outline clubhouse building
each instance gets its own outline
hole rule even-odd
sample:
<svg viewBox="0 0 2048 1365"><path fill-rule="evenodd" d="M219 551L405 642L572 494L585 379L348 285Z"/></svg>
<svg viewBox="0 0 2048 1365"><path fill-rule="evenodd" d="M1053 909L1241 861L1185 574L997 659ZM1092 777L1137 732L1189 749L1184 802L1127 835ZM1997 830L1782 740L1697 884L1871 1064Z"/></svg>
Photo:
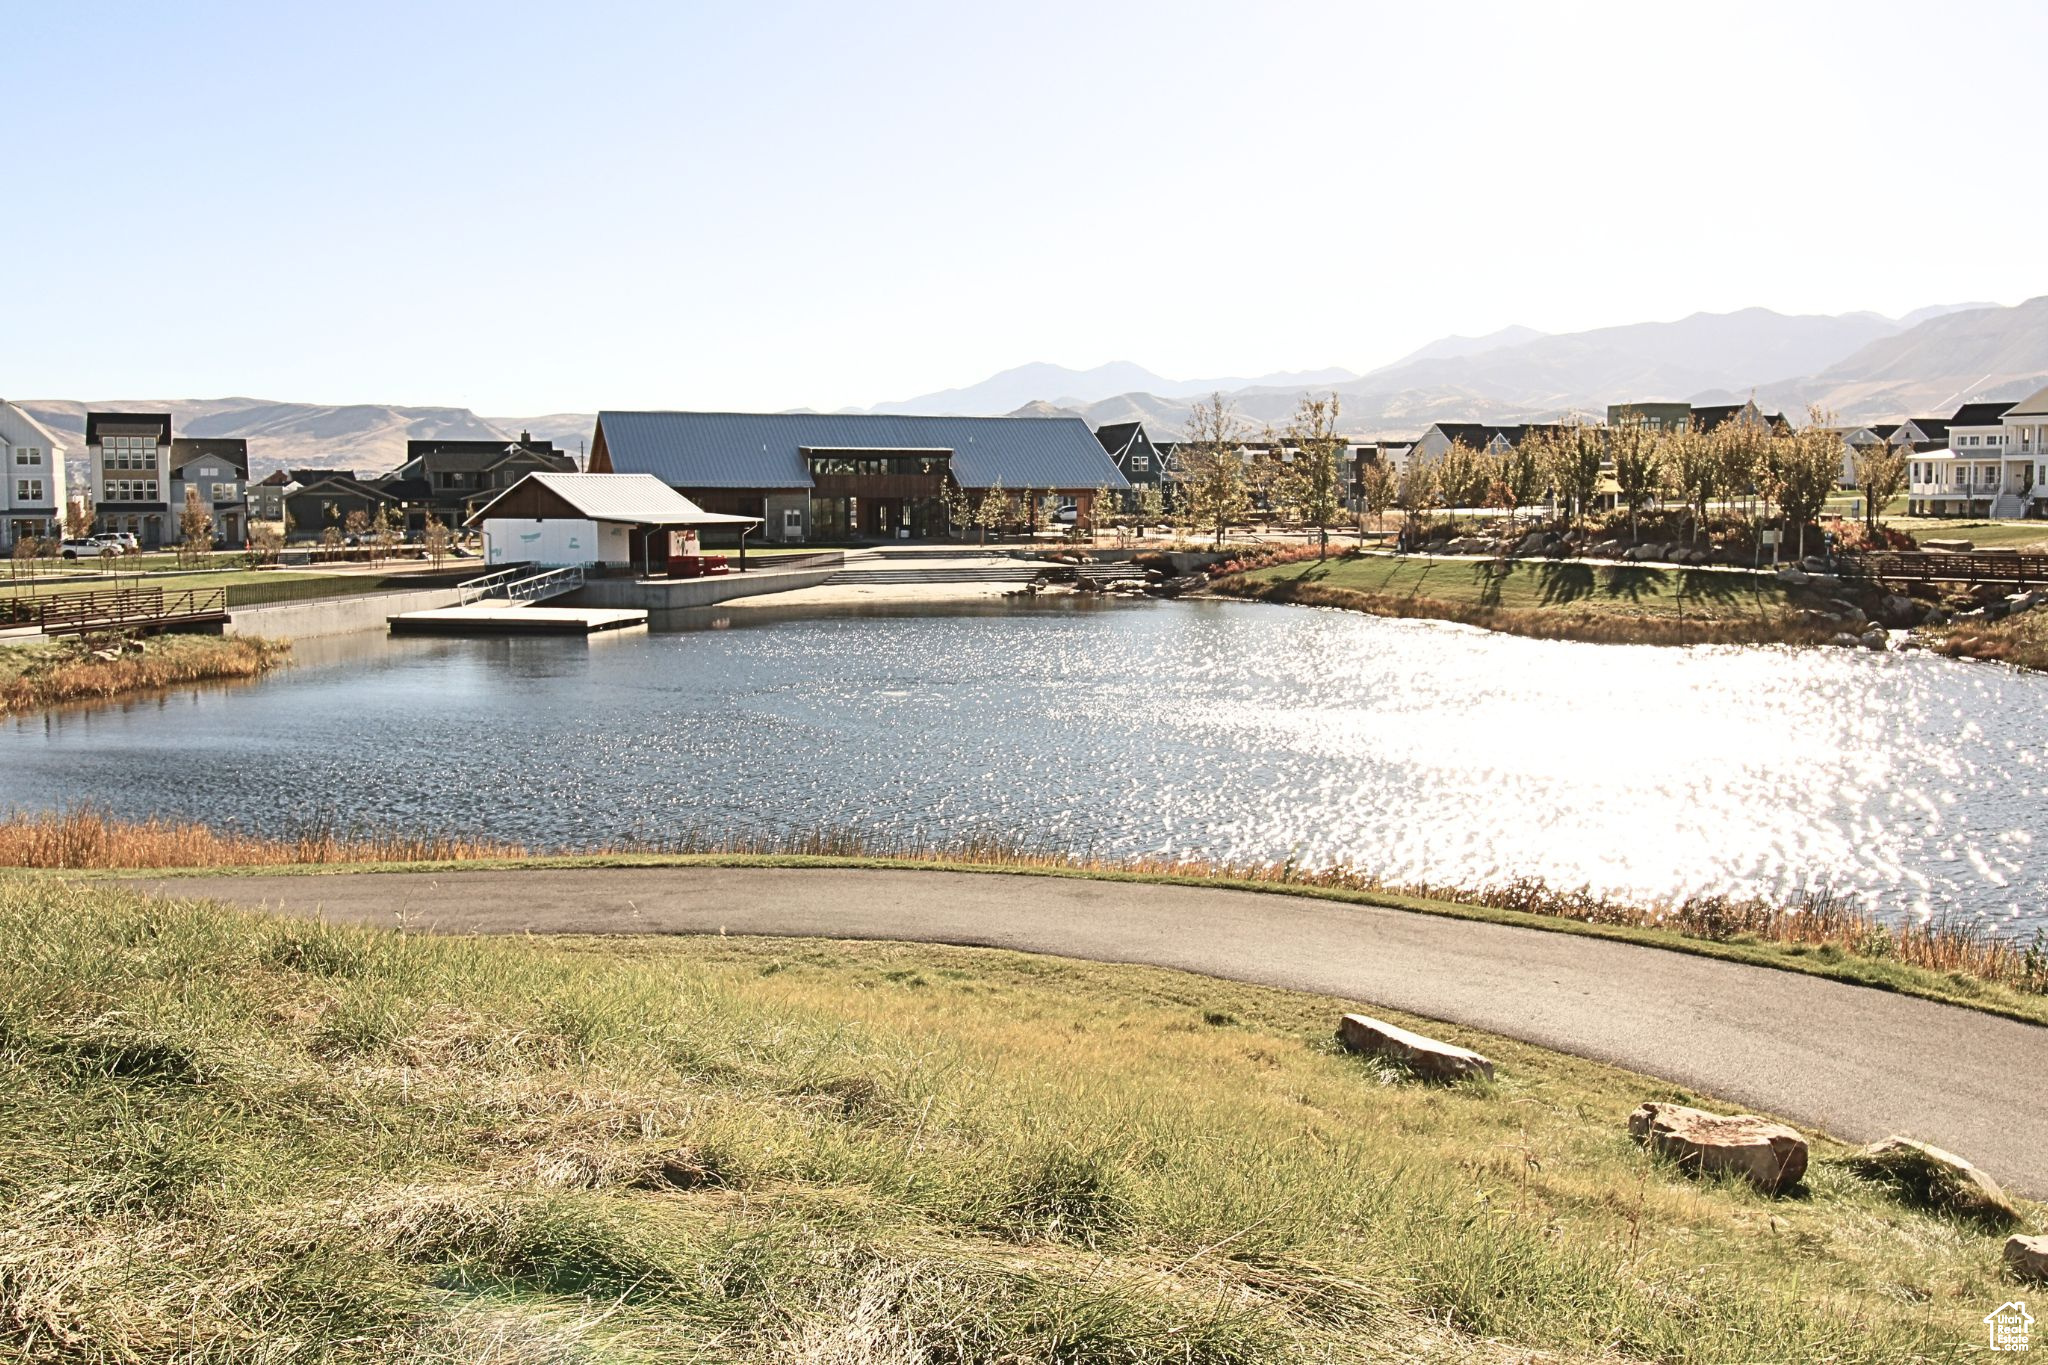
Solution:
<svg viewBox="0 0 2048 1365"><path fill-rule="evenodd" d="M588 472L650 474L708 512L761 520L764 540L779 543L922 539L965 534L947 510L956 490L976 507L992 488L1019 501L1018 524L1033 519L1029 499L1055 497L1074 503L1085 521L1097 489L1124 491L1130 484L1084 422L1075 418L962 417L796 413L776 414L604 411L597 418Z"/></svg>

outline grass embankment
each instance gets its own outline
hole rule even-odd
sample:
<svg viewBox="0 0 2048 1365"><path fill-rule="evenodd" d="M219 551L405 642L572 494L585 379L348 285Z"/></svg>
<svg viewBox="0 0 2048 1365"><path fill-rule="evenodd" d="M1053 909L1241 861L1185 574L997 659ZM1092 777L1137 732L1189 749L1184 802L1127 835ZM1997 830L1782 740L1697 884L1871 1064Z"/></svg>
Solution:
<svg viewBox="0 0 2048 1365"><path fill-rule="evenodd" d="M66 637L48 642L0 648L0 714L19 713L71 701L107 698L198 681L254 678L280 665L289 655L289 642L240 636L164 635L126 641L89 637Z"/></svg>
<svg viewBox="0 0 2048 1365"><path fill-rule="evenodd" d="M1994 622L1965 622L1928 629L1924 633L1935 651L1953 657L2003 662L2031 670L2048 672L2048 609L2039 608Z"/></svg>
<svg viewBox="0 0 2048 1365"><path fill-rule="evenodd" d="M1886 517L1884 525L1893 529L1907 532L1920 541L1931 539L1967 539L1979 548L2009 549L2048 551L2048 525L2040 521L1988 521L1932 517L1901 517Z"/></svg>
<svg viewBox="0 0 2048 1365"><path fill-rule="evenodd" d="M1614 643L1666 644L1808 642L1826 637L1791 614L1784 586L1772 575L1734 571L1600 563L1577 560L1547 561L1460 560L1364 554L1272 566L1215 580L1211 590L1224 595L1285 603L1345 608L1385 616L1447 620L1535 638Z"/></svg>
<svg viewBox="0 0 2048 1365"><path fill-rule="evenodd" d="M667 844L538 856L519 844L421 834L343 834L319 828L289 839L267 839L176 821L121 822L90 808L59 813L15 814L0 820L0 866L51 871L324 872L665 865L876 868L1076 877L1268 892L1574 933L1824 977L2048 1024L2048 937L2022 942L1989 934L1981 921L1941 919L1896 929L1822 895L1792 906L1701 895L1669 906L1640 906L1551 887L1532 879L1484 889L1391 885L1356 869L1145 858L1119 859L1024 848L990 839L935 844L878 841L848 830L797 838L679 838Z"/></svg>
<svg viewBox="0 0 2048 1365"><path fill-rule="evenodd" d="M1461 1030L1427 1027L1488 1052L1501 1067L1496 1084L1428 1089L1332 1049L1336 1002L1146 969L1087 965L981 950L743 940L448 939L275 919L16 877L0 882L0 1347L22 1360L338 1359L371 1361L1180 1362L1574 1359L1897 1361L1951 1356L2004 1297L1997 1237L1901 1205L1818 1148L1805 1197L1770 1201L1742 1186L1695 1182L1644 1156L1625 1138L1624 1117L1640 1100L1690 1097L1624 1072Z"/></svg>

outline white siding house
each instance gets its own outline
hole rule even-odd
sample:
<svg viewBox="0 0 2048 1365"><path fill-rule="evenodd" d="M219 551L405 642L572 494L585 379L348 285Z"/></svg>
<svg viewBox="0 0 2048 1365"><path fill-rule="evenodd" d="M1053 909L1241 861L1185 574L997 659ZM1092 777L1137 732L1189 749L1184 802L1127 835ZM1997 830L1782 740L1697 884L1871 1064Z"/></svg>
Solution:
<svg viewBox="0 0 2048 1365"><path fill-rule="evenodd" d="M65 448L55 435L15 404L0 400L0 550L10 553L22 538L54 538L62 536L65 499Z"/></svg>

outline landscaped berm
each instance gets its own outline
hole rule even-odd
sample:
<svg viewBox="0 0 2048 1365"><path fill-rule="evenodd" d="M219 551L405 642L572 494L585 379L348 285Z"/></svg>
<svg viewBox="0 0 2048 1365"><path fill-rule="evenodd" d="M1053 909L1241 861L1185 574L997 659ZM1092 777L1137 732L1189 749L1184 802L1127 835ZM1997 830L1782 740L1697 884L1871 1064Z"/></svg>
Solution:
<svg viewBox="0 0 2048 1365"><path fill-rule="evenodd" d="M1618 1071L1416 1019L1388 1020L1485 1053L1497 1079L1429 1085L1335 1046L1342 1003L1152 970L1085 965L991 951L792 941L435 938L249 915L19 874L0 880L0 1357L37 1361L361 1360L365 1361L1186 1362L1434 1360L1897 1361L1955 1356L2006 1298L1997 1230L1908 1207L1823 1141L1789 1197L1692 1175L1630 1141L1628 1118L1646 1100L1719 1105Z"/></svg>

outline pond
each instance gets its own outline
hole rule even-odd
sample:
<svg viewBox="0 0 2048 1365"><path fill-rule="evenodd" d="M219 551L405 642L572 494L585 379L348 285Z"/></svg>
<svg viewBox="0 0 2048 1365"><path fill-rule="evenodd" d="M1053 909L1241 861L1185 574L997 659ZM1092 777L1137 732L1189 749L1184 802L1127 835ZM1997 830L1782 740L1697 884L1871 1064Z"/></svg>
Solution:
<svg viewBox="0 0 2048 1365"><path fill-rule="evenodd" d="M1066 603L914 614L795 616L764 609L713 611L687 630L584 640L312 640L294 668L254 685L208 687L0 723L0 805L39 809L91 802L128 817L162 814L281 834L317 823L482 834L543 847L844 828L925 842L980 835L1071 851L1350 865L1396 880L1475 885L1526 876L1635 899L1712 892L1788 897L1822 886L1899 919L1946 913L1988 916L2006 930L2047 923L2048 856L2034 846L2048 752L2048 677L1921 656L1747 648L1666 649L1531 641L1448 625L1250 603Z"/></svg>

